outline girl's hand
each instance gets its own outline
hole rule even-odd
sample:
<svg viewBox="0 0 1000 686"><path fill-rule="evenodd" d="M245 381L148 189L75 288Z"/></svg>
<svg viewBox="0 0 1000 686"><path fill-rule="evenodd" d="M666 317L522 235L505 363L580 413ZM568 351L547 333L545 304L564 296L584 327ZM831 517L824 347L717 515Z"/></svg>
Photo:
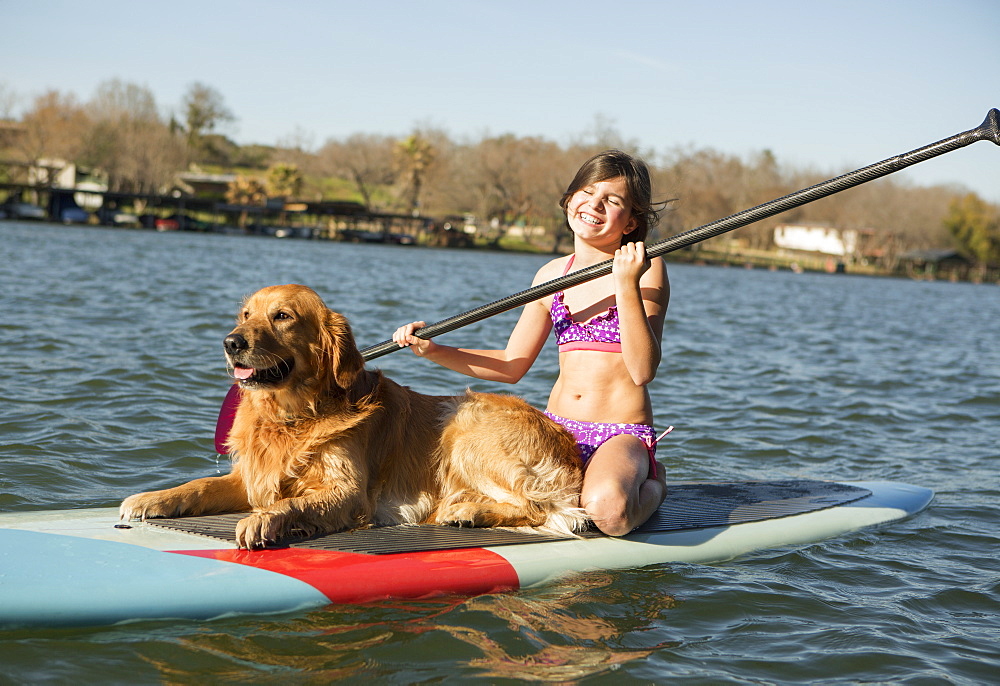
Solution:
<svg viewBox="0 0 1000 686"><path fill-rule="evenodd" d="M397 343L400 347L410 347L416 355L423 356L427 353L433 343L429 340L420 338L414 335L414 331L427 325L424 321L416 321L400 327L392 334L392 340Z"/></svg>
<svg viewBox="0 0 1000 686"><path fill-rule="evenodd" d="M615 280L622 285L638 284L640 277L650 268L650 262L646 256L644 242L627 243L615 251L612 270Z"/></svg>

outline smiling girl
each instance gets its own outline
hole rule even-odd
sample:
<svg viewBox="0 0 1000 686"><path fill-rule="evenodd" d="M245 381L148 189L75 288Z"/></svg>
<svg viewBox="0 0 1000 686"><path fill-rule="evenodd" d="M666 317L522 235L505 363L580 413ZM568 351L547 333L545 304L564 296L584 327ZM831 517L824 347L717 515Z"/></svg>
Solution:
<svg viewBox="0 0 1000 686"><path fill-rule="evenodd" d="M554 331L559 350L559 376L550 394L546 414L576 435L585 472L580 503L598 528L608 535L622 536L649 518L666 496L665 476L654 457L656 440L648 384L654 379L661 357L661 335L669 298L669 282L662 258L647 259L643 240L659 219L653 203L648 169L642 161L618 150L601 152L582 165L560 201L574 239L574 254L547 262L534 276L533 286L613 258L611 273L526 305L503 350L474 350L445 346L413 335L425 322L413 322L397 329L392 338L401 346L410 346L415 353L445 367L479 379L515 383L522 378L537 358L550 332Z"/></svg>

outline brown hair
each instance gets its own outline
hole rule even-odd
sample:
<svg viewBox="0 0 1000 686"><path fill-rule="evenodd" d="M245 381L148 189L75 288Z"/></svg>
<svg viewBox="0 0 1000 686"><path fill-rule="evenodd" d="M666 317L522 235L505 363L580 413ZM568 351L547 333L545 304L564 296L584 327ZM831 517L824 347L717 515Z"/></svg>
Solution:
<svg viewBox="0 0 1000 686"><path fill-rule="evenodd" d="M653 203L650 177L647 165L643 161L620 150L606 150L592 157L582 165L560 200L559 204L565 213L569 202L574 193L598 182L620 177L624 179L627 191L627 201L631 215L636 223L635 229L622 237L622 243L645 241L649 231L659 223L659 203Z"/></svg>

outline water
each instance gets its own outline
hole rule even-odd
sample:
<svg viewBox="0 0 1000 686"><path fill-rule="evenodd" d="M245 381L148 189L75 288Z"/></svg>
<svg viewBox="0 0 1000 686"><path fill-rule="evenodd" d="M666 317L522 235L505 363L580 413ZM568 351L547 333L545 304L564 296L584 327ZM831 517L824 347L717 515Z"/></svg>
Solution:
<svg viewBox="0 0 1000 686"><path fill-rule="evenodd" d="M540 589L478 597L388 602L266 617L139 623L88 629L0 631L0 683L323 683L341 679L400 683L478 680L610 683L996 683L1000 668L1000 602L998 441L1000 433L1000 291L997 287L680 266L670 267L673 294L665 336L666 356L652 390L658 426L677 425L658 453L671 479L812 477L848 480L899 480L934 487L938 496L929 510L909 520L792 550L767 551L721 565L661 565L619 572L584 573ZM0 387L0 512L116 505L126 495L225 470L211 448L216 411L228 385L220 346L243 296L267 284L308 283L351 319L362 347L386 340L396 325L417 318L436 321L525 288L545 257L177 233L143 232L0 222L0 342L4 383ZM402 352L375 361L392 377L426 393L511 389L459 377ZM517 313L507 313L447 335L443 340L466 345L502 346ZM516 391L541 406L555 377L555 352L549 349Z"/></svg>

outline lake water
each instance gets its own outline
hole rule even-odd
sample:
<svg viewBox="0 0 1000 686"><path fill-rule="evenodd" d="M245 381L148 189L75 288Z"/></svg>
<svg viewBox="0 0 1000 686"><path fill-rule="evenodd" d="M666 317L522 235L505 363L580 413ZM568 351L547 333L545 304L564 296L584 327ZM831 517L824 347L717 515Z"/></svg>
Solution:
<svg viewBox="0 0 1000 686"><path fill-rule="evenodd" d="M1000 674L1000 339L1000 288L989 286L674 265L670 269L673 292L660 374L651 387L658 426L677 426L657 453L671 480L804 477L846 480L900 480L937 489L930 509L908 520L795 549L767 551L719 565L670 564L625 571L580 574L543 588L481 597L386 602L267 617L137 623L103 628L0 631L0 683L322 683L339 680L399 683L478 680L608 683L996 683ZM0 343L3 383L0 387L0 511L113 506L130 493L164 487L226 469L211 447L218 406L229 384L220 347L242 297L267 284L307 283L351 320L361 347L385 341L397 324L419 318L436 321L524 289L545 257L181 233L162 233L0 222ZM402 351L373 362L398 381L430 393L459 391L471 382ZM513 311L447 335L443 342L501 347L517 314ZM557 369L553 348L514 390L542 406ZM471 380L477 390L512 390Z"/></svg>

